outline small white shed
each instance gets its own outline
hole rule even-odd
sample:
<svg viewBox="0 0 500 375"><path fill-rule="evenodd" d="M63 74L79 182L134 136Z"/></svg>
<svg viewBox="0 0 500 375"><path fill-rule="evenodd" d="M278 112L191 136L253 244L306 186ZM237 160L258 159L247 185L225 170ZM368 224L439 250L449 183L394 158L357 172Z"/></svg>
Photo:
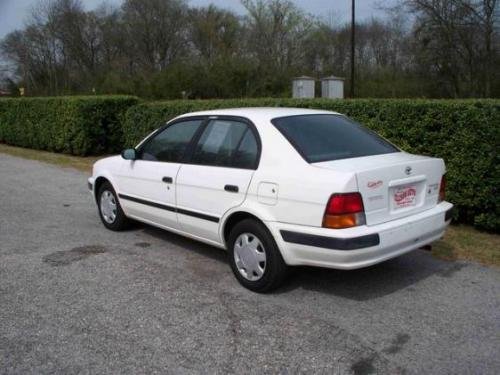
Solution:
<svg viewBox="0 0 500 375"><path fill-rule="evenodd" d="M323 78L321 81L322 93L322 98L344 98L344 78L332 76Z"/></svg>
<svg viewBox="0 0 500 375"><path fill-rule="evenodd" d="M293 98L315 98L315 79L311 77L302 76L300 77L294 78L292 84Z"/></svg>

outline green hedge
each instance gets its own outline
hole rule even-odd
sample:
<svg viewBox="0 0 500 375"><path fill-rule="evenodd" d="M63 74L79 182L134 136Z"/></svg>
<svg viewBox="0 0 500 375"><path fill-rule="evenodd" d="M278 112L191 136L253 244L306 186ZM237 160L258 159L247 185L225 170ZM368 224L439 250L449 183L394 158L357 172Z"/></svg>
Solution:
<svg viewBox="0 0 500 375"><path fill-rule="evenodd" d="M138 103L138 98L123 96L91 96L87 97L60 97L0 99L0 142L18 146L77 155L99 154L116 152L120 150L123 143L122 123L125 112L129 107Z"/></svg>
<svg viewBox="0 0 500 375"><path fill-rule="evenodd" d="M140 103L137 98L124 96L95 96L91 97L64 97L0 99L0 142L25 147L79 155L115 153L125 146L133 146L154 129L176 116L188 112L208 109L257 106L280 106L318 108L337 111L348 115L378 132L408 152L442 157L447 164L448 199L456 205L456 219L488 230L500 231L500 200L497 195L500 182L500 162L498 152L500 148L500 100L410 100L390 99L328 100L262 99L179 101Z"/></svg>
<svg viewBox="0 0 500 375"><path fill-rule="evenodd" d="M337 111L352 117L390 140L407 152L442 157L447 164L448 200L456 204L455 219L487 230L500 231L500 203L498 187L500 183L500 162L498 154L500 147L500 100L407 100L393 99L326 100L322 99L306 100L284 99L243 99L236 100L176 101L144 103L132 107L127 111L124 123L124 141L127 146L133 146L154 129L176 116L191 111L219 108L259 106L282 106L316 108Z"/></svg>

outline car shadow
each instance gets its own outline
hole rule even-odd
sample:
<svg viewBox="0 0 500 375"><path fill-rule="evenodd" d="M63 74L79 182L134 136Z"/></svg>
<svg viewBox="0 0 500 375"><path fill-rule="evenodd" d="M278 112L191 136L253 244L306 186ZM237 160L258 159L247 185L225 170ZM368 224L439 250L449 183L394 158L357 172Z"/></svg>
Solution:
<svg viewBox="0 0 500 375"><path fill-rule="evenodd" d="M189 238L155 227L140 223L134 224L135 230L140 230L144 233L160 240L168 242L205 257L221 262L227 263L227 255L226 251L215 247Z"/></svg>
<svg viewBox="0 0 500 375"><path fill-rule="evenodd" d="M365 268L349 271L311 267L291 267L291 273L284 285L277 289L273 294L284 294L291 293L296 290L309 290L359 301L380 298L406 288L410 293L416 290L414 285L434 275L445 278L453 276L454 273L467 266L466 263L451 262L439 260L433 257L430 252L419 249L396 258ZM209 259L227 264L227 253L221 249L160 229L143 224L137 224L136 228L148 235L175 245Z"/></svg>
<svg viewBox="0 0 500 375"><path fill-rule="evenodd" d="M416 290L415 285L431 276L448 277L465 266L436 259L427 251L420 249L370 267L350 271L309 267L298 267L292 271L292 275L284 286L276 291L276 293L287 293L297 289L301 289L314 291L359 301L369 300L379 298L396 292L405 289L410 293Z"/></svg>

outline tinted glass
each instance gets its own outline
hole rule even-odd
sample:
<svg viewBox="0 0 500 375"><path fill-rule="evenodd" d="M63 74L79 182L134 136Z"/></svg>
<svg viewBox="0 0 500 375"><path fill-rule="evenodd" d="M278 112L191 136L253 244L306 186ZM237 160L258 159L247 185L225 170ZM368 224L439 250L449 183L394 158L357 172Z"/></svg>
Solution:
<svg viewBox="0 0 500 375"><path fill-rule="evenodd" d="M258 146L257 141L253 132L248 128L247 128L233 159L233 166L237 168L243 168L248 169L255 168L257 160L258 154Z"/></svg>
<svg viewBox="0 0 500 375"><path fill-rule="evenodd" d="M374 133L344 116L338 115L302 115L274 119L272 122L302 155L310 163L390 153L398 152L398 149Z"/></svg>
<svg viewBox="0 0 500 375"><path fill-rule="evenodd" d="M168 162L180 162L186 149L195 133L201 124L202 120L195 120L191 121L180 122L169 126L149 140L142 149L141 154L141 159L146 160Z"/></svg>
<svg viewBox="0 0 500 375"><path fill-rule="evenodd" d="M192 160L193 163L207 165L232 167L233 159L245 133L248 128L246 124L240 122L224 120L213 120L208 125L204 131L196 147Z"/></svg>

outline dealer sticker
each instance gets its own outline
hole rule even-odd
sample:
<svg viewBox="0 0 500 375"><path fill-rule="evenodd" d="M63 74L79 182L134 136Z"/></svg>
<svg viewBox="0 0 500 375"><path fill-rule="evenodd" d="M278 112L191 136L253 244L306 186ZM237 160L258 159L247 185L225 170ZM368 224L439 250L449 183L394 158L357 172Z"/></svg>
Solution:
<svg viewBox="0 0 500 375"><path fill-rule="evenodd" d="M404 186L406 187L397 188L394 192L393 201L394 199L395 208L402 208L414 206L416 205L416 199L417 191L415 186Z"/></svg>

